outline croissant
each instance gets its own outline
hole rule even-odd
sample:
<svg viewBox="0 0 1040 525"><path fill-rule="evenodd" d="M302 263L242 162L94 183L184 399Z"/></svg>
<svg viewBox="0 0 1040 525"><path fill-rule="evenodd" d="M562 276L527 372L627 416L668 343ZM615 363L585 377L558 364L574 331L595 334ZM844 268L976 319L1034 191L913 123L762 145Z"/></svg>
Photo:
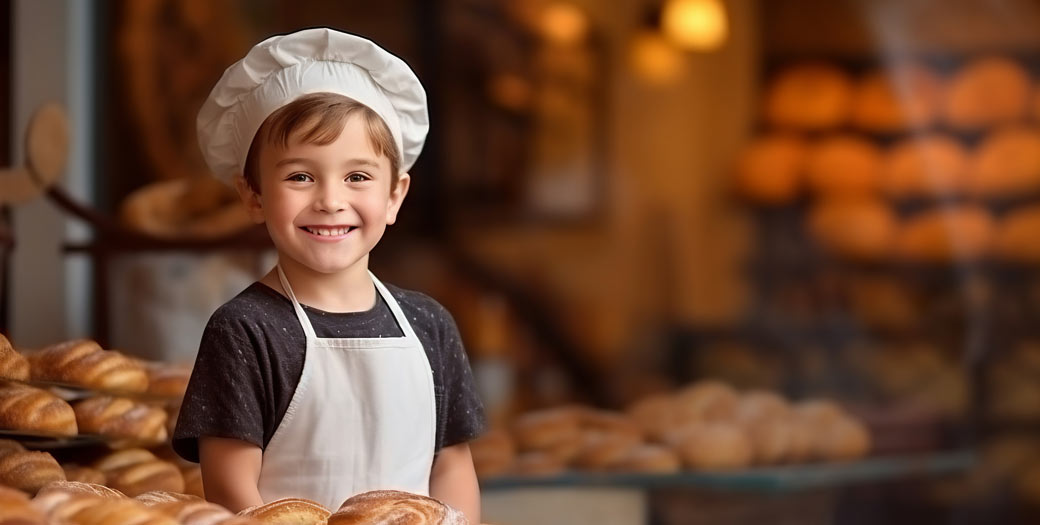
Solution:
<svg viewBox="0 0 1040 525"><path fill-rule="evenodd" d="M135 439L152 442L163 442L168 436L166 425L167 415L164 410L139 403L126 398L107 396L98 396L78 402L73 408L80 432L98 434L111 437Z"/></svg>
<svg viewBox="0 0 1040 525"><path fill-rule="evenodd" d="M276 525L284 523L291 523L295 525L325 525L330 515L330 511L317 502L299 498L284 498L266 504L246 509L239 513L239 516L255 518L265 524Z"/></svg>
<svg viewBox="0 0 1040 525"><path fill-rule="evenodd" d="M145 392L148 387L148 377L143 367L117 351L103 350L96 342L89 340L74 340L50 346L28 356L32 380L61 382L96 389L137 393Z"/></svg>
<svg viewBox="0 0 1040 525"><path fill-rule="evenodd" d="M51 455L45 452L35 451L11 452L0 459L0 485L12 487L34 495L43 487L51 482L65 480L64 472L61 467Z"/></svg>
<svg viewBox="0 0 1040 525"><path fill-rule="evenodd" d="M327 525L467 525L468 521L462 512L433 498L401 491L382 490L367 492L351 497L343 503L339 510L328 518Z"/></svg>
<svg viewBox="0 0 1040 525"><path fill-rule="evenodd" d="M67 436L77 435L77 427L75 415L68 403L46 391L25 385L13 384L5 384L0 387L0 428L24 431L30 431Z"/></svg>
<svg viewBox="0 0 1040 525"><path fill-rule="evenodd" d="M29 364L27 359L15 350L7 338L2 334L0 334L0 377L20 381L28 381L30 377Z"/></svg>

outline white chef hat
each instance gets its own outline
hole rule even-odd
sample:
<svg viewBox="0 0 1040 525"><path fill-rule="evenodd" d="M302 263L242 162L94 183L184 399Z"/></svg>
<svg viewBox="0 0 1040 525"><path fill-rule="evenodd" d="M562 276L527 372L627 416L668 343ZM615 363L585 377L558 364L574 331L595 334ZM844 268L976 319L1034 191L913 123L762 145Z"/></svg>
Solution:
<svg viewBox="0 0 1040 525"><path fill-rule="evenodd" d="M425 92L417 77L405 62L367 39L326 28L315 28L269 38L253 47L244 58L229 67L214 87L197 117L197 134L204 158L215 175L229 184L235 175L242 172L249 146L262 123L274 111L303 95L319 92L337 93L355 100L374 110L386 123L401 153L401 170L406 171L412 166L422 149L429 126Z"/></svg>

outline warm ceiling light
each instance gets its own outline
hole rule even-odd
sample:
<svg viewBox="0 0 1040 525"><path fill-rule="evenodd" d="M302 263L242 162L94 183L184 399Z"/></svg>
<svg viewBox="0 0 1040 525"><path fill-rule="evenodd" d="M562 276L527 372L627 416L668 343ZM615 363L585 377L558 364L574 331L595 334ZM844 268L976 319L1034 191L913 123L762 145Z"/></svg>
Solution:
<svg viewBox="0 0 1040 525"><path fill-rule="evenodd" d="M662 12L662 28L665 35L678 46L685 49L702 51L715 49L722 45L728 35L728 23L725 9L720 0L668 0Z"/></svg>
<svg viewBox="0 0 1040 525"><path fill-rule="evenodd" d="M633 68L642 78L652 84L665 84L674 80L683 69L683 55L657 32L645 31L638 34L632 43L630 60Z"/></svg>
<svg viewBox="0 0 1040 525"><path fill-rule="evenodd" d="M541 32L548 41L563 45L571 45L582 41L586 36L588 29L588 21L584 12L573 4L562 2L558 2L547 6L540 16L540 24Z"/></svg>

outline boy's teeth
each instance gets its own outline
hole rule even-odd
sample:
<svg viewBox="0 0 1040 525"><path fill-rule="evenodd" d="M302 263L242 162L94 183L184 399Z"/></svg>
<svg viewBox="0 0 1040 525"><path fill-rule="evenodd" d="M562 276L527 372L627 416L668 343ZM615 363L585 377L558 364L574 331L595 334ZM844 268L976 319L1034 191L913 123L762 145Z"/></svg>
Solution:
<svg viewBox="0 0 1040 525"><path fill-rule="evenodd" d="M313 234L321 236L335 236L342 235L348 232L350 228L323 228L305 227L306 230Z"/></svg>

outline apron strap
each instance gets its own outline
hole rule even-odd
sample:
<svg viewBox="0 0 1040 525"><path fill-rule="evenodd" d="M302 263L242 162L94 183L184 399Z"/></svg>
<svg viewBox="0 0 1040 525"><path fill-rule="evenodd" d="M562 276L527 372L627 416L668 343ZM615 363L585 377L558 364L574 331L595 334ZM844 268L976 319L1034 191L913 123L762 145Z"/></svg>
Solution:
<svg viewBox="0 0 1040 525"><path fill-rule="evenodd" d="M304 330L307 339L316 339L315 332L308 317L296 297L280 265L277 265L278 275L283 289L288 295L291 300L299 322Z"/></svg>
<svg viewBox="0 0 1040 525"><path fill-rule="evenodd" d="M395 318L405 337L412 340L418 340L410 323L396 300L382 282L370 271L368 272L380 294L391 310Z"/></svg>

